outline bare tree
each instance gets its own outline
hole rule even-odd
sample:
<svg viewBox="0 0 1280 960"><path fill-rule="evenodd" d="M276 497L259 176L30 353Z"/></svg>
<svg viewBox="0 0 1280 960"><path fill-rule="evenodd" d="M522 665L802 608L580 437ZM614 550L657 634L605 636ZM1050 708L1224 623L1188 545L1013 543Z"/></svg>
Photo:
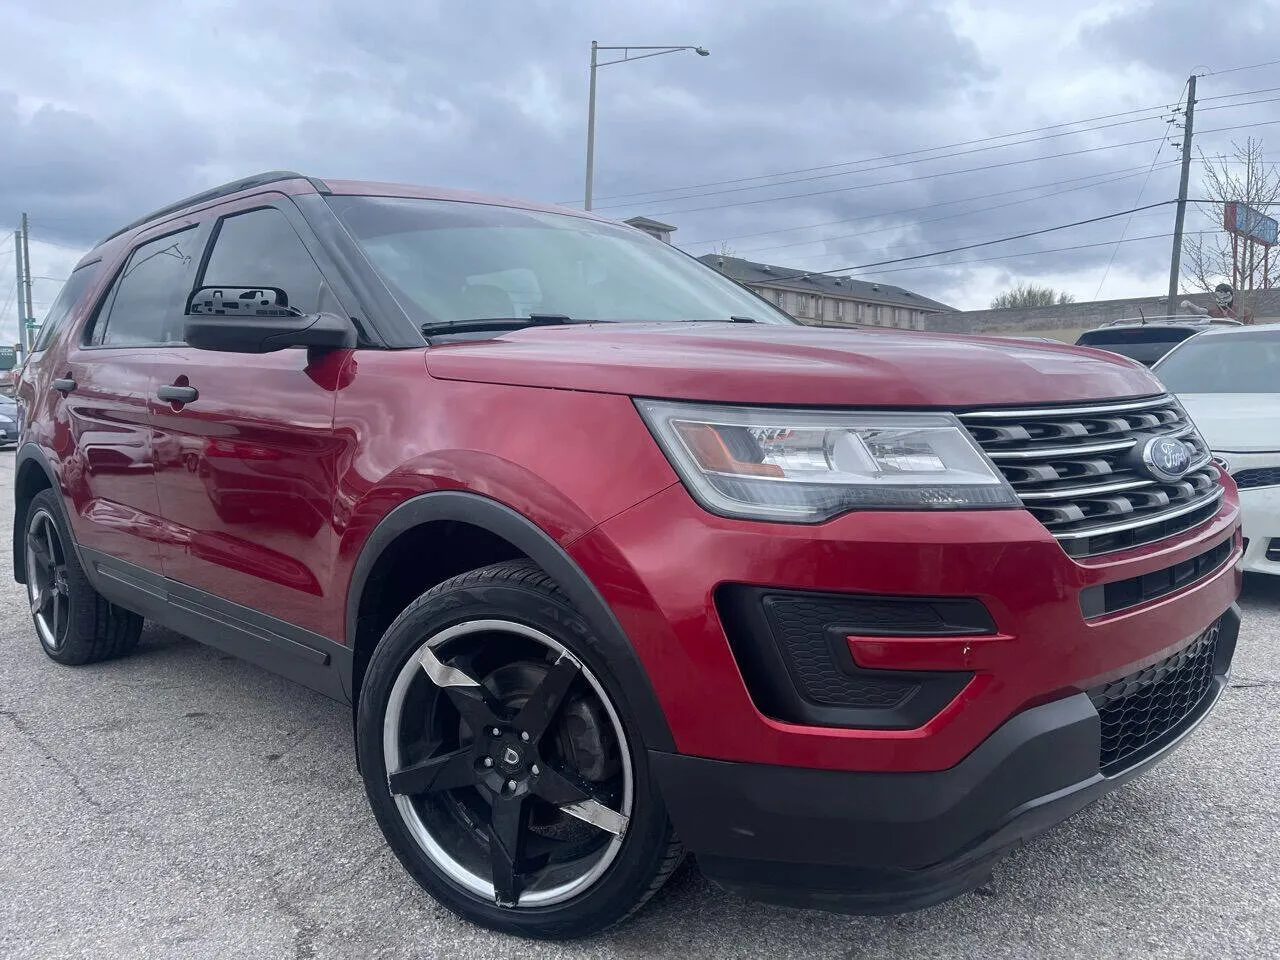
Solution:
<svg viewBox="0 0 1280 960"><path fill-rule="evenodd" d="M1075 296L1065 291L1059 292L1050 287L1020 282L1013 289L1000 294L991 301L991 309L1005 309L1039 307L1068 304L1075 301Z"/></svg>
<svg viewBox="0 0 1280 960"><path fill-rule="evenodd" d="M1233 244L1233 238L1223 227L1224 204L1238 201L1269 215L1280 196L1280 168L1264 160L1263 141L1249 138L1242 144L1233 141L1231 153L1209 157L1200 152L1202 167L1201 190L1205 199L1213 202L1200 206L1210 226L1202 232L1186 236L1183 244L1182 269L1184 292L1212 292L1218 284L1235 282L1237 311L1252 310L1251 292L1264 286L1264 248L1253 241L1240 238Z"/></svg>

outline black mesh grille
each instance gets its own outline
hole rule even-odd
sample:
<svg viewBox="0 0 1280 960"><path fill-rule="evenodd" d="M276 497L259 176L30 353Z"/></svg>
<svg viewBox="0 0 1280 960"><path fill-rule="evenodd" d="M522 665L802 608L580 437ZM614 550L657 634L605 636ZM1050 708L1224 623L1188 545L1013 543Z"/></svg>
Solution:
<svg viewBox="0 0 1280 960"><path fill-rule="evenodd" d="M1136 762L1158 747L1163 738L1176 731L1197 712L1209 693L1213 680L1215 655L1219 628L1216 624L1183 649L1160 663L1090 691L1089 695L1101 719L1100 766L1104 774L1114 772Z"/></svg>
<svg viewBox="0 0 1280 960"><path fill-rule="evenodd" d="M1271 467L1269 468L1257 468L1241 470L1232 475L1238 488L1242 490L1267 486L1280 485L1280 467Z"/></svg>
<svg viewBox="0 0 1280 960"><path fill-rule="evenodd" d="M1210 465L1210 452L1175 399L1167 396L1145 400L1055 408L1033 408L970 412L959 415L973 436L1011 484L1026 507L1058 539L1068 554L1078 557L1093 556L1160 540L1201 524L1216 514L1223 491L1215 468ZM1158 481L1138 467L1136 455L1140 445L1157 436L1176 437L1188 447L1194 469L1175 482Z"/></svg>

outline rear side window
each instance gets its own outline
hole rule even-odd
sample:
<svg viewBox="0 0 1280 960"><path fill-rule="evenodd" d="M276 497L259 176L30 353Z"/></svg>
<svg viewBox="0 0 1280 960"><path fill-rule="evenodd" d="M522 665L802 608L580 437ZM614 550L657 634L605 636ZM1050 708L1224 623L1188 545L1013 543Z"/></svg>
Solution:
<svg viewBox="0 0 1280 960"><path fill-rule="evenodd" d="M284 290L288 297L288 304L306 313L319 312L324 281L321 272L284 214L275 208L263 208L226 217L219 224L211 252L199 283L199 287L275 287Z"/></svg>
<svg viewBox="0 0 1280 960"><path fill-rule="evenodd" d="M89 291L101 270L101 260L81 267L73 271L50 308L42 323L32 351L39 352L47 348L56 333L73 313L75 307Z"/></svg>
<svg viewBox="0 0 1280 960"><path fill-rule="evenodd" d="M175 308L189 287L191 263L197 227L192 227L145 243L134 250L100 307L90 337L91 344L107 346L157 344L181 340Z"/></svg>

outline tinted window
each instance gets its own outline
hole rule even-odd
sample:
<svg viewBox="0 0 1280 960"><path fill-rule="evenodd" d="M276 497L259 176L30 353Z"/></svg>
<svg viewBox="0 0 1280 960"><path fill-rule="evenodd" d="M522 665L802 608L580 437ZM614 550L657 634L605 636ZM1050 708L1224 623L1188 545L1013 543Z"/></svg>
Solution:
<svg viewBox="0 0 1280 960"><path fill-rule="evenodd" d="M277 287L284 290L289 299L289 304L305 313L314 313L320 309L323 279L319 269L283 213L273 208L265 208L227 217L221 221L200 286L255 287Z"/></svg>
<svg viewBox="0 0 1280 960"><path fill-rule="evenodd" d="M632 228L576 216L476 203L359 196L333 196L326 199L408 313L422 321L442 322L491 318L522 318L534 313L562 314L590 321L722 321L739 314L770 323L790 324L794 322L728 278L665 243Z"/></svg>
<svg viewBox="0 0 1280 960"><path fill-rule="evenodd" d="M1152 365L1179 343L1199 332L1193 328L1150 326L1136 326L1136 327L1108 328L1084 332L1077 340L1076 344L1105 350L1131 358L1147 365Z"/></svg>
<svg viewBox="0 0 1280 960"><path fill-rule="evenodd" d="M1205 335L1189 341L1160 362L1155 372L1170 391L1176 393L1280 393L1280 331L1258 331L1246 333L1223 335Z"/></svg>
<svg viewBox="0 0 1280 960"><path fill-rule="evenodd" d="M110 346L163 343L181 339L178 327L178 294L189 286L190 268L197 228L192 227L145 243L134 250L101 306L91 336L92 343Z"/></svg>
<svg viewBox="0 0 1280 960"><path fill-rule="evenodd" d="M33 346L33 353L46 349L54 335L72 313L74 308L86 294L101 270L101 261L75 269L65 283L41 324L38 336Z"/></svg>

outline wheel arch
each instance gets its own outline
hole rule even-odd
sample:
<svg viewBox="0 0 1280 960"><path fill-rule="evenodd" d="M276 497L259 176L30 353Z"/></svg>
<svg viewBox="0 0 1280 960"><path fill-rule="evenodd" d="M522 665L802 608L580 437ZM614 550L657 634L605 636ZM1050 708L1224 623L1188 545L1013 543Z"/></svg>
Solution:
<svg viewBox="0 0 1280 960"><path fill-rule="evenodd" d="M652 685L618 619L584 571L551 536L523 515L488 497L461 491L424 492L401 503L386 514L364 542L354 566L347 595L344 631L353 653L349 692L353 705L358 705L362 653L366 661L380 637L361 627L362 603L379 560L405 535L419 529L441 524L460 525L474 530L511 551L499 559L526 556L555 580L596 633L610 668L618 680L637 719L646 748L673 751L674 742Z"/></svg>
<svg viewBox="0 0 1280 960"><path fill-rule="evenodd" d="M42 489L59 489L53 468L43 451L34 443L28 443L20 448L15 458L14 502L15 506L12 539L14 580L20 583L26 583L26 557L23 542L25 526L24 521L28 505Z"/></svg>

